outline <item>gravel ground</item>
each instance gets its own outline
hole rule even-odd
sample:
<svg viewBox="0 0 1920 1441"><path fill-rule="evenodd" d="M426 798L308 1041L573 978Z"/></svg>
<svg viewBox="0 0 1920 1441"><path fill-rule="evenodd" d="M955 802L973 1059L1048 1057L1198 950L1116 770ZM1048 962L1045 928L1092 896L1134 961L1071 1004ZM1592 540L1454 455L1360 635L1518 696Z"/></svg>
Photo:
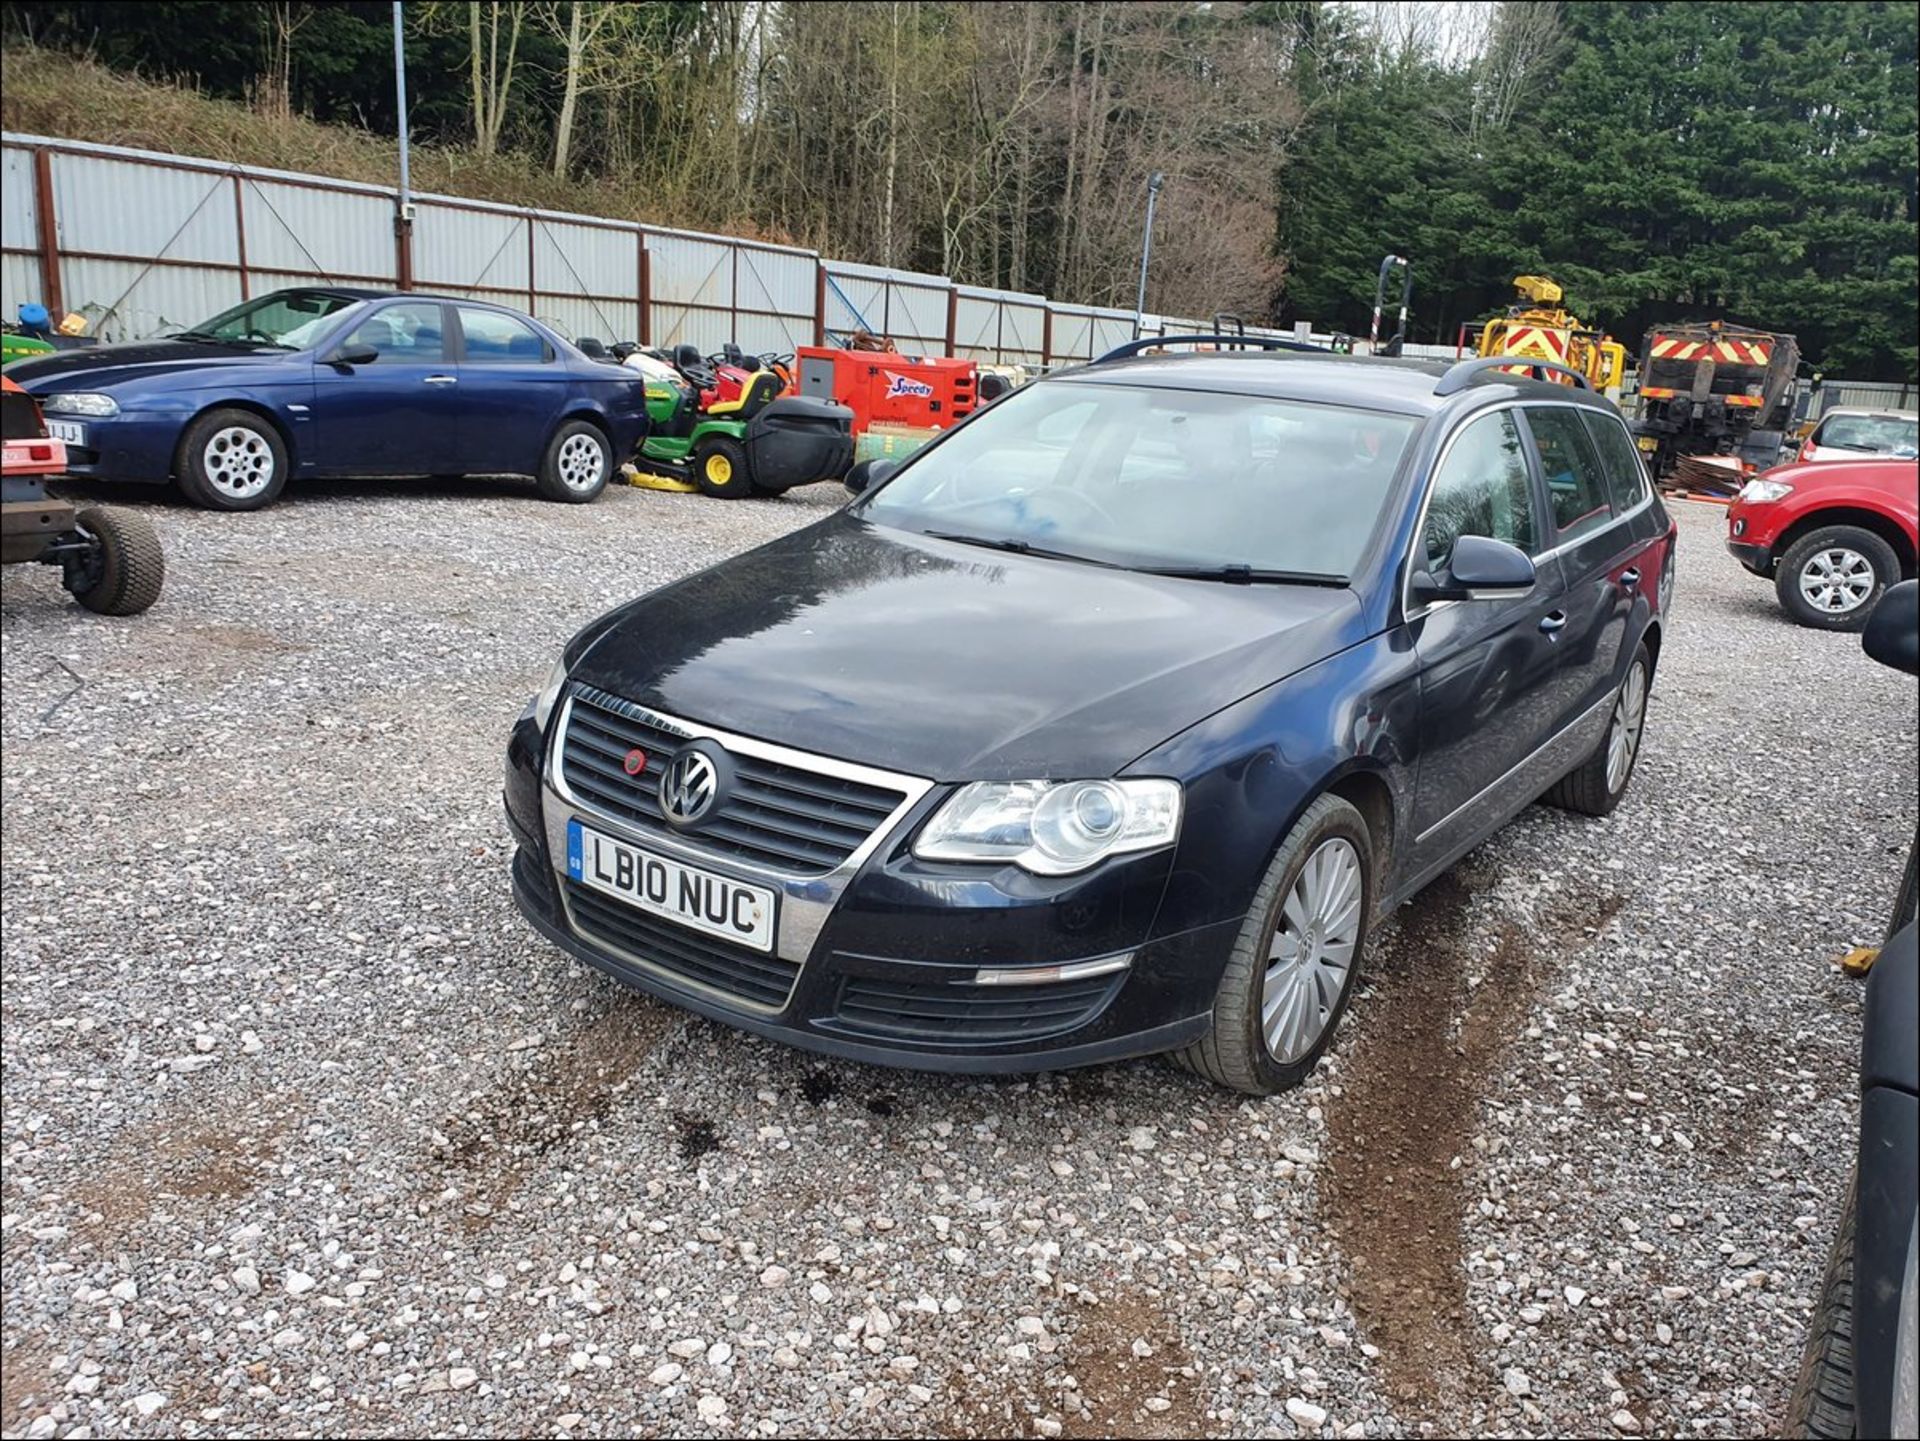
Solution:
<svg viewBox="0 0 1920 1441"><path fill-rule="evenodd" d="M545 505L515 483L308 485L264 515L219 516L154 504L173 574L159 607L131 622L86 615L38 568L8 568L4 620L4 1429L22 1435L833 1433L843 1435L1762 1434L1779 1423L1849 1162L1860 992L1830 958L1877 935L1915 817L1915 689L1862 657L1855 638L1797 630L1720 548L1720 511L1682 504L1681 587L1633 794L1605 823L1532 808L1378 934L1368 987L1311 1085L1265 1104L1222 1093L1157 1061L1023 1080L939 1079L820 1061L627 994L534 937L511 907L497 770L508 725L570 631L608 604L821 515L837 494L729 504L625 489L586 509Z"/></svg>

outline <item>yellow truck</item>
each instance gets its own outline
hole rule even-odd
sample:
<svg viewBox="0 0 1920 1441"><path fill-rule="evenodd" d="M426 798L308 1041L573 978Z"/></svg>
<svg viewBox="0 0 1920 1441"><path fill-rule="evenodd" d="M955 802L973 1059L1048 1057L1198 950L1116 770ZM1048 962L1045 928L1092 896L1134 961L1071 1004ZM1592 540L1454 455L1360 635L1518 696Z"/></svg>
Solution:
<svg viewBox="0 0 1920 1441"><path fill-rule="evenodd" d="M1522 275L1513 281L1520 300L1502 316L1462 328L1459 349L1471 344L1482 357L1509 355L1525 359L1552 361L1573 368L1586 376L1594 388L1618 399L1628 357L1625 347L1604 333L1585 326L1561 305L1565 293L1560 285L1547 276Z"/></svg>

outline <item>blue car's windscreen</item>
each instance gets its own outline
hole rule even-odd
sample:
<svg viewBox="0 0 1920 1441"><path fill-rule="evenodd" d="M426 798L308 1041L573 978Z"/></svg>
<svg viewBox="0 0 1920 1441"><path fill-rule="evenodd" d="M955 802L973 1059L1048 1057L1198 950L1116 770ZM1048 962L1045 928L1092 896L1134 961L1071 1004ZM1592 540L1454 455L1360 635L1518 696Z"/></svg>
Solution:
<svg viewBox="0 0 1920 1441"><path fill-rule="evenodd" d="M914 460L857 508L869 520L910 529L1060 553L1143 569L1239 568L1337 580L1351 574L1373 532L1396 470L1418 423L1415 418L1358 409L1248 396L1108 384L1041 383L1014 393Z"/></svg>
<svg viewBox="0 0 1920 1441"><path fill-rule="evenodd" d="M245 343L250 342L298 350L314 343L336 315L363 302L348 296L295 290L278 292L247 301L184 332L184 336Z"/></svg>

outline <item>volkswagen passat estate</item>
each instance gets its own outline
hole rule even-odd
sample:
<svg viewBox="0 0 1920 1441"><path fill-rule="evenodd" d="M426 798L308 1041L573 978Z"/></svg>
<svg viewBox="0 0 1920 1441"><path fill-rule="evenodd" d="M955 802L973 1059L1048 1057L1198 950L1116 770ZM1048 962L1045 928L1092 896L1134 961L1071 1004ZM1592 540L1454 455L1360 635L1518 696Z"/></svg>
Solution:
<svg viewBox="0 0 1920 1441"><path fill-rule="evenodd" d="M856 470L852 503L816 524L620 607L578 633L511 734L506 789L517 903L541 934L632 986L723 1022L835 1056L934 1070L999 1072L1059 1068L1163 1051L1225 1086L1266 1094L1298 1083L1325 1049L1355 987L1370 927L1538 796L1595 817L1613 810L1632 778L1666 621L1675 535L1616 407L1586 390L1510 373L1511 359L1438 364L1271 351L1139 354L1156 340L1020 388L894 468Z"/></svg>

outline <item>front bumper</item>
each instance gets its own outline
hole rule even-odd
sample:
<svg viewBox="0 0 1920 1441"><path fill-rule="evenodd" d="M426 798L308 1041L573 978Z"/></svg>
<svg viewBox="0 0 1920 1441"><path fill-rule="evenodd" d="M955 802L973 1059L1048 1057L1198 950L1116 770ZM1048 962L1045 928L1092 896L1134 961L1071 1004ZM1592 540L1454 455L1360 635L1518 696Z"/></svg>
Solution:
<svg viewBox="0 0 1920 1441"><path fill-rule="evenodd" d="M85 426L85 444L67 444L67 473L78 478L157 483L167 482L172 476L173 460L182 429L182 419L174 415L125 410L117 416L105 418L58 415L49 418Z"/></svg>
<svg viewBox="0 0 1920 1441"><path fill-rule="evenodd" d="M577 958L650 995L756 1034L842 1058L930 1071L1005 1073L1074 1067L1176 1049L1208 1032L1213 999L1238 921L1162 936L1152 929L1172 861L1170 852L1117 858L1079 877L1051 881L994 875L987 867L933 867L913 859L903 840L942 793L930 793L837 889L820 881L790 883L782 897L781 945L771 957L698 936L580 887L563 869L564 826L570 815L656 851L663 837L613 821L560 795L541 775L541 738L524 715L509 747L506 810L519 847L512 866L515 901L536 929ZM1026 985L979 984L979 973L1113 960L1128 957L1124 969ZM721 874L741 874L726 858L707 853L693 862Z"/></svg>
<svg viewBox="0 0 1920 1441"><path fill-rule="evenodd" d="M1772 554L1767 546L1730 539L1726 543L1729 552L1742 566L1755 575L1764 578L1771 577L1773 567Z"/></svg>

